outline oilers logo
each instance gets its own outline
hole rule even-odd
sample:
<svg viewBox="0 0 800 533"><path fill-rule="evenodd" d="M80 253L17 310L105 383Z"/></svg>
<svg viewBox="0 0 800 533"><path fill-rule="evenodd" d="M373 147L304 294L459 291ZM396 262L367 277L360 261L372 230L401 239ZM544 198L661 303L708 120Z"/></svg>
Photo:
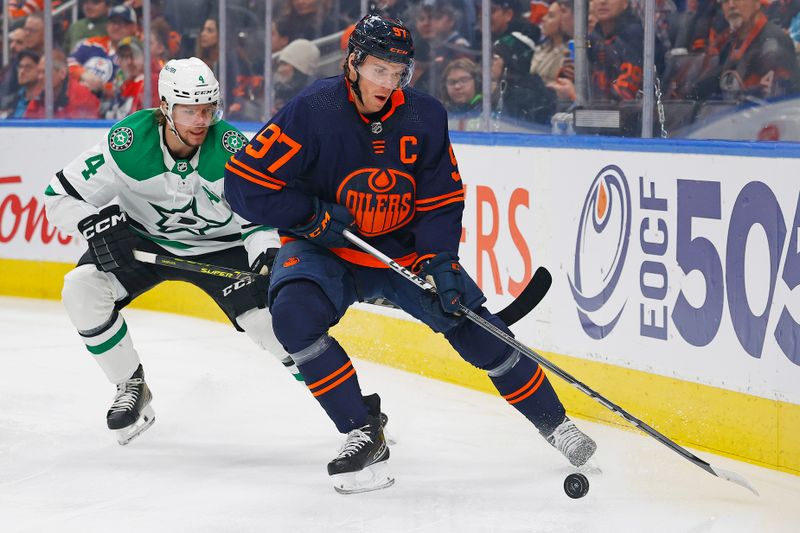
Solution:
<svg viewBox="0 0 800 533"><path fill-rule="evenodd" d="M384 234L406 225L414 216L416 182L411 175L394 169L364 168L353 172L344 179L337 191L337 203L346 206L353 216L361 234L371 237Z"/></svg>
<svg viewBox="0 0 800 533"><path fill-rule="evenodd" d="M569 280L582 328L593 339L605 338L613 329L618 321L626 304L626 296L623 291L616 291L624 267L628 249L631 225L631 201L629 185L621 169L614 165L608 165L597 174L586 197L580 217L576 242L574 270Z"/></svg>

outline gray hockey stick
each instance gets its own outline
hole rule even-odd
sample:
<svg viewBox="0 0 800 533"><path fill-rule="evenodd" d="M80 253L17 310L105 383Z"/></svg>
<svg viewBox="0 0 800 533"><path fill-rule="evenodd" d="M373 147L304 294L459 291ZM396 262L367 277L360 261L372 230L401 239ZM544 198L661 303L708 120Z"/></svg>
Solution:
<svg viewBox="0 0 800 533"><path fill-rule="evenodd" d="M711 474L739 485L758 495L759 494L743 476L735 472L714 467L707 462L701 459L617 405L613 403L540 355L477 314L464 305L460 305L459 310L465 317L494 336L533 360L579 390L672 450L699 467ZM434 286L397 263L389 257L370 245L348 230L344 230L343 234L349 241L376 258L423 290L436 294Z"/></svg>
<svg viewBox="0 0 800 533"><path fill-rule="evenodd" d="M259 274L253 272L238 270L226 267L137 250L134 250L134 258L141 262L163 266L236 280L222 290L226 296L232 292L252 283ZM548 291L552 281L550 273L543 267L539 267L520 295L496 315L510 326L527 314L539 303ZM399 308L391 302L383 298L367 299L366 303L382 307Z"/></svg>

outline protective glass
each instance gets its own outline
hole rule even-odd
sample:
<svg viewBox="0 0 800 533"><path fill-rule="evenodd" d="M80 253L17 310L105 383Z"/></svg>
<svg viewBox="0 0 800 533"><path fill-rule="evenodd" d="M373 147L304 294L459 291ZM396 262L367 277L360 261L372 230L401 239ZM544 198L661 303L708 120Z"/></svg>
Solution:
<svg viewBox="0 0 800 533"><path fill-rule="evenodd" d="M356 67L356 71L362 76L372 82L382 87L389 89L401 89L407 86L411 80L413 75L414 65L413 60L407 65L399 63L393 63L380 60L375 62L364 63Z"/></svg>
<svg viewBox="0 0 800 533"><path fill-rule="evenodd" d="M199 104L195 105L175 104L172 110L172 118L174 123L190 127L208 127L219 122L222 119L224 107L222 101L220 100L215 103Z"/></svg>

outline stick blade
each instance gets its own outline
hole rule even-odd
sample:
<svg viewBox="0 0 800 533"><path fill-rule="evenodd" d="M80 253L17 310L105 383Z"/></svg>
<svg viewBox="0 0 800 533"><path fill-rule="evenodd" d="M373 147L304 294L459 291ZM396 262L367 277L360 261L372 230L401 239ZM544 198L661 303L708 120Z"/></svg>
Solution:
<svg viewBox="0 0 800 533"><path fill-rule="evenodd" d="M716 476L741 486L752 492L755 496L760 496L757 490L741 475L735 472L716 467L711 466L711 470Z"/></svg>
<svg viewBox="0 0 800 533"><path fill-rule="evenodd" d="M541 301L547 293L552 283L552 277L549 271L545 268L540 266L534 273L529 283L516 299L505 308L494 314L508 326L510 326L517 322L535 308Z"/></svg>

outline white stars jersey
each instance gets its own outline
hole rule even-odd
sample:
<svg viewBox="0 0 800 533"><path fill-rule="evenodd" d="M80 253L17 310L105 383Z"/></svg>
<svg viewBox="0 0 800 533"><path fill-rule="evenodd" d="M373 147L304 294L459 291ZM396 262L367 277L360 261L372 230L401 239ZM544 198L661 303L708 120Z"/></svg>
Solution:
<svg viewBox="0 0 800 533"><path fill-rule="evenodd" d="M190 256L219 251L241 245L246 238L249 250L252 241L257 241L255 255L269 247L279 247L276 233L269 228L248 223L234 215L224 197L223 179L226 160L249 141L237 130L224 120L210 127L206 140L190 159L174 160L163 139L163 129L157 122L157 113L154 108L137 112L114 125L104 140L78 156L52 179L45 192L48 219L63 231L75 232L79 221L110 203L117 203L128 215L131 227L140 236L156 243L174 255Z"/></svg>

